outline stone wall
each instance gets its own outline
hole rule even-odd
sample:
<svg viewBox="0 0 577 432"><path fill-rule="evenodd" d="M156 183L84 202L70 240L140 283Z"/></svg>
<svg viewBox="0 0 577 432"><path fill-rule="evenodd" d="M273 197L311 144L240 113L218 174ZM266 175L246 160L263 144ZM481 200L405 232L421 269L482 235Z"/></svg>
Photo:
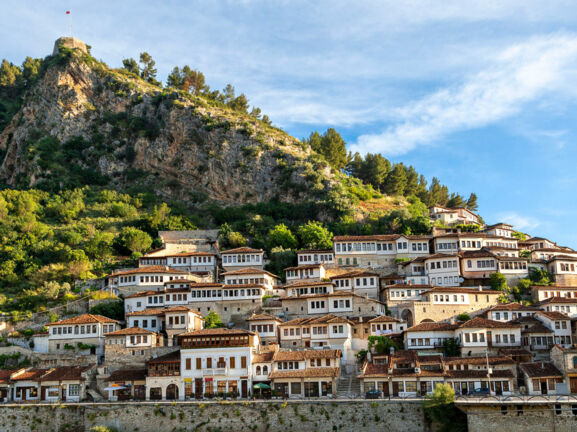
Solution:
<svg viewBox="0 0 577 432"><path fill-rule="evenodd" d="M482 406L478 405L458 406L467 413L468 431L473 432L499 431L516 432L522 432L526 431L537 432L564 431L577 430L577 401L568 402L535 404L525 404L521 405L511 404Z"/></svg>
<svg viewBox="0 0 577 432"><path fill-rule="evenodd" d="M399 431L427 431L420 401L364 401L350 401L246 402L176 403L143 403L40 405L0 405L0 431L21 432L37 431L72 432L88 431L94 425L113 427L120 431L156 432L161 431L255 431L282 432L307 430L314 431L341 431L372 432L376 430Z"/></svg>

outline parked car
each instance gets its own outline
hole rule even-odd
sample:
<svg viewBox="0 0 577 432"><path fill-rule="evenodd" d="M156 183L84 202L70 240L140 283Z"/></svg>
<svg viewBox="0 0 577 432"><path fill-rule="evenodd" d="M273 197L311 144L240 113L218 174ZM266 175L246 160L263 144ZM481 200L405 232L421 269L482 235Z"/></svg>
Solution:
<svg viewBox="0 0 577 432"><path fill-rule="evenodd" d="M365 398L368 399L376 399L380 398L381 392L378 390L370 390L366 392Z"/></svg>
<svg viewBox="0 0 577 432"><path fill-rule="evenodd" d="M490 396L491 394L489 388L484 387L482 388L476 388L472 390L467 394L470 396Z"/></svg>

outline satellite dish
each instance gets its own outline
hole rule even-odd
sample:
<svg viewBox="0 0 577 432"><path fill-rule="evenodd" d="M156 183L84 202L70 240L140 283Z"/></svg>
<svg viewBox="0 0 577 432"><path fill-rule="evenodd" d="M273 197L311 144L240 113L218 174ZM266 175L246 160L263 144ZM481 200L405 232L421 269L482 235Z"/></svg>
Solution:
<svg viewBox="0 0 577 432"><path fill-rule="evenodd" d="M464 282L464 278L463 277L459 277L458 281L460 282L458 283L463 283Z"/></svg>

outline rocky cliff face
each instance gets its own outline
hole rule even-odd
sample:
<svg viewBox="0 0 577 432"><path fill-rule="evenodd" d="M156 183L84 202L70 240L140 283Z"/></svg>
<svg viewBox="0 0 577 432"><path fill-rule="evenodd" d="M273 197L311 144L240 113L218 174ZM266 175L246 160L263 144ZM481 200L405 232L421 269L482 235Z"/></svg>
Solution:
<svg viewBox="0 0 577 432"><path fill-rule="evenodd" d="M26 92L22 106L11 122L0 134L0 148L4 154L0 170L0 178L10 186L22 188L39 186L56 187L70 187L85 184L100 184L122 188L141 188L168 198L192 202L208 199L231 205L259 202L277 198L282 201L323 200L331 191L340 186L324 162L294 138L248 115L234 111L207 99L153 86L122 70L112 70L94 59L80 48L63 50L46 60L48 64L41 78Z"/></svg>

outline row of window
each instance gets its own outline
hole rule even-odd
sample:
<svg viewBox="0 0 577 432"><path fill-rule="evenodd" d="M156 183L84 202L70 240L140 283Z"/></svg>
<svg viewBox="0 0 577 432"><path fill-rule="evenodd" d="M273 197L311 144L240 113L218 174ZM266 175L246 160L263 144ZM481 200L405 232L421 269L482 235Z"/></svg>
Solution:
<svg viewBox="0 0 577 432"><path fill-rule="evenodd" d="M333 262L333 255L331 254L315 254L313 255L299 255L299 263L316 263Z"/></svg>
<svg viewBox="0 0 577 432"><path fill-rule="evenodd" d="M274 333L274 325L272 324L265 324L263 325L260 324L256 325L251 325L251 331L257 332L260 333Z"/></svg>
<svg viewBox="0 0 577 432"><path fill-rule="evenodd" d="M458 268L458 261L456 260L446 261L448 260L443 260L441 261L433 261L429 263L426 264L427 269L432 269L430 270L439 269Z"/></svg>
<svg viewBox="0 0 577 432"><path fill-rule="evenodd" d="M67 327L61 326L54 326L52 329L52 335L73 334L97 334L98 332L96 323L93 325L87 325L65 326ZM108 328L108 325L104 326L104 327Z"/></svg>
<svg viewBox="0 0 577 432"><path fill-rule="evenodd" d="M223 264L248 263L261 263L261 255L254 255L240 254L238 255L223 255Z"/></svg>
<svg viewBox="0 0 577 432"><path fill-rule="evenodd" d="M233 279L227 279L226 282L227 285L241 285L254 284L265 285L265 282L268 286L268 280L265 280L265 278L237 278Z"/></svg>
<svg viewBox="0 0 577 432"><path fill-rule="evenodd" d="M227 360L225 357L213 358L209 357L207 358L198 357L194 358L185 358L185 370L192 370L193 359L197 370L200 370L205 368L209 369L214 368L227 368ZM237 364L237 357L231 355L228 359L228 367L231 369L235 369ZM245 369L247 366L247 356L240 356L240 368Z"/></svg>
<svg viewBox="0 0 577 432"><path fill-rule="evenodd" d="M303 269L287 270L286 273L287 277L294 278L304 278L313 277L314 275L314 270L316 269L310 268L305 268L307 269Z"/></svg>
<svg viewBox="0 0 577 432"><path fill-rule="evenodd" d="M294 288L291 290L293 295L295 294L298 296L312 294L325 294L329 291L328 290L326 286L322 286L318 287L314 287Z"/></svg>
<svg viewBox="0 0 577 432"><path fill-rule="evenodd" d="M443 277L431 278L431 284L434 285L444 285L446 286L451 285L455 285L460 283L459 278L459 276L445 276Z"/></svg>
<svg viewBox="0 0 577 432"><path fill-rule="evenodd" d="M566 272L575 272L575 266L573 263L569 264L565 263L560 263L560 270Z"/></svg>
<svg viewBox="0 0 577 432"><path fill-rule="evenodd" d="M501 262L500 264L500 268L506 270L526 270L527 268L527 264L524 260L520 262Z"/></svg>
<svg viewBox="0 0 577 432"><path fill-rule="evenodd" d="M477 260L476 263L476 267L479 268L495 268L495 260L491 259L487 260ZM467 268L469 268L469 269L473 267L472 262L472 260L467 260Z"/></svg>
<svg viewBox="0 0 577 432"><path fill-rule="evenodd" d="M182 257L172 258L171 261L172 264L212 264L213 262L213 257L211 256L193 256L191 257Z"/></svg>

